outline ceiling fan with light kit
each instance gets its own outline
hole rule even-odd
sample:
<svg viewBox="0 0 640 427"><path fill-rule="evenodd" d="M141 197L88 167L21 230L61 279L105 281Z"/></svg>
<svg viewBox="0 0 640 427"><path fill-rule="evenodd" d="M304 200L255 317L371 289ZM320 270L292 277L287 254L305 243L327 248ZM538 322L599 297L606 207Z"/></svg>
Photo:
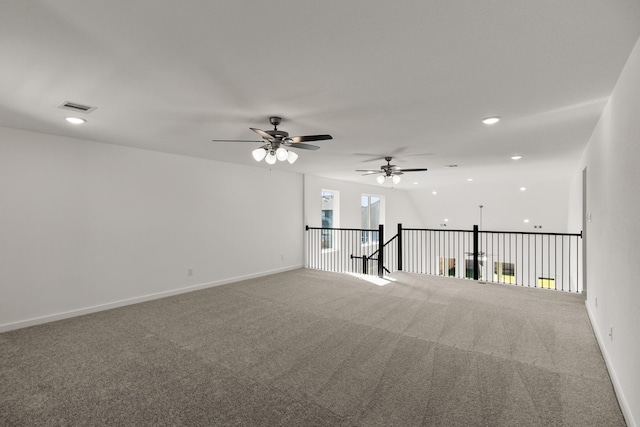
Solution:
<svg viewBox="0 0 640 427"><path fill-rule="evenodd" d="M278 129L277 127L282 121L282 117L273 116L268 119L275 129L265 131L255 128L249 128L254 132L261 136L264 140L211 140L214 142L267 142L262 146L252 151L253 158L258 162L263 159L269 164L275 164L277 160L283 161L287 161L292 164L297 160L298 156L295 152L286 149L288 148L312 150L316 150L321 147L309 144L305 142L328 140L332 139L332 136L327 134L299 136L290 137L289 133Z"/></svg>
<svg viewBox="0 0 640 427"><path fill-rule="evenodd" d="M376 179L379 184L383 184L386 179L391 179L394 184L398 184L401 180L400 176L407 172L420 172L427 171L427 168L418 168L404 169L398 166L390 164L393 157L387 156L383 159L388 163L385 165L381 165L380 170L356 170L356 172L364 172L362 176L373 175L379 175Z"/></svg>

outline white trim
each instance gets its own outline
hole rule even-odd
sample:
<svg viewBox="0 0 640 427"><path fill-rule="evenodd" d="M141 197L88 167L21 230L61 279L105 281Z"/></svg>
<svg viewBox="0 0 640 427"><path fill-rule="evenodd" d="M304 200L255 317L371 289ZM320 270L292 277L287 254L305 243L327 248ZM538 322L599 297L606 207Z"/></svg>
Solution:
<svg viewBox="0 0 640 427"><path fill-rule="evenodd" d="M628 427L638 427L633 418L633 414L625 397L616 375L615 370L608 354L601 334L597 328L592 315L591 308L587 301L585 301L586 310L599 347L606 365L619 405Z"/></svg>
<svg viewBox="0 0 640 427"><path fill-rule="evenodd" d="M204 289L269 275L292 270L303 268L302 264L241 276L234 277L172 290L155 293L93 306L78 309L44 316L6 324L0 325L0 333L65 319L125 306L153 300Z"/></svg>

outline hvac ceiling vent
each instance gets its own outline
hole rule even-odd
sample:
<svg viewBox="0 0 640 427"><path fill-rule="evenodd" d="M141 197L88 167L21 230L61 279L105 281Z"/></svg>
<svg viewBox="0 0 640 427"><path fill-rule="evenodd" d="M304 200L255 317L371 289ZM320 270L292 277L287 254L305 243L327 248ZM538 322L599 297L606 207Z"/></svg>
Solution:
<svg viewBox="0 0 640 427"><path fill-rule="evenodd" d="M59 108L73 111L87 114L95 110L98 107L95 107L84 105L77 103L69 101L66 101L61 104L57 107Z"/></svg>

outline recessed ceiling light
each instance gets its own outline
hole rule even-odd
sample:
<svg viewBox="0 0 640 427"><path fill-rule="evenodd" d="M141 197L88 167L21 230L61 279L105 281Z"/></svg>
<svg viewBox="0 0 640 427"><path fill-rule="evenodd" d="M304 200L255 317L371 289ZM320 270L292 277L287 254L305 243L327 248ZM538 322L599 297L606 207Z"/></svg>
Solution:
<svg viewBox="0 0 640 427"><path fill-rule="evenodd" d="M416 185L420 184L417 182L412 183L415 185Z"/></svg>
<svg viewBox="0 0 640 427"><path fill-rule="evenodd" d="M513 160L518 160L522 158L522 156L520 155L515 155L510 158Z"/></svg>
<svg viewBox="0 0 640 427"><path fill-rule="evenodd" d="M489 125L492 125L497 123L500 121L500 117L496 116L491 116L493 117L487 117L483 119L482 118L482 123Z"/></svg>
<svg viewBox="0 0 640 427"><path fill-rule="evenodd" d="M437 191L432 191L433 196L434 195L437 195Z"/></svg>
<svg viewBox="0 0 640 427"><path fill-rule="evenodd" d="M526 189L526 187L522 186L524 187L520 187L520 191L525 191Z"/></svg>
<svg viewBox="0 0 640 427"><path fill-rule="evenodd" d="M524 219L525 224L526 223L529 223L529 219Z"/></svg>
<svg viewBox="0 0 640 427"><path fill-rule="evenodd" d="M468 178L467 181L471 182L472 180L473 182L473 178Z"/></svg>
<svg viewBox="0 0 640 427"><path fill-rule="evenodd" d="M78 125L79 124L83 124L87 121L85 119L74 117L67 117L66 120L67 122Z"/></svg>
<svg viewBox="0 0 640 427"><path fill-rule="evenodd" d="M443 220L446 222L450 221L446 218Z"/></svg>

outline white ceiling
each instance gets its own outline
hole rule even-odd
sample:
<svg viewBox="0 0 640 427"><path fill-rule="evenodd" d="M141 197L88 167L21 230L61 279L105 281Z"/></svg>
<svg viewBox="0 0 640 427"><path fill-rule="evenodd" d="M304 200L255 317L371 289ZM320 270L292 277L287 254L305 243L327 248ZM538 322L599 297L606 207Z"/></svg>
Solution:
<svg viewBox="0 0 640 427"><path fill-rule="evenodd" d="M406 168L428 167L430 171L405 178L398 188L427 188L436 180L443 185L472 177L494 183L510 181L510 176L565 176L572 174L630 52L640 35L640 3L636 0L490 0L420 1L341 0L337 1L159 0L114 1L62 0L0 1L0 126L28 130L262 167L249 155L256 143L213 143L211 139L257 139L249 126L269 130L268 116L283 116L281 128L293 135L330 133L335 139L317 143L323 147L317 151L298 150L300 157L296 164L278 163L275 168L373 184L374 177L362 177L353 170L380 166L383 161L366 161L376 156L399 155L395 163ZM69 113L56 107L66 100L98 107L81 127L68 125L63 119ZM489 127L479 121L489 115L503 116L499 124ZM508 159L513 153L525 156L518 163Z"/></svg>

